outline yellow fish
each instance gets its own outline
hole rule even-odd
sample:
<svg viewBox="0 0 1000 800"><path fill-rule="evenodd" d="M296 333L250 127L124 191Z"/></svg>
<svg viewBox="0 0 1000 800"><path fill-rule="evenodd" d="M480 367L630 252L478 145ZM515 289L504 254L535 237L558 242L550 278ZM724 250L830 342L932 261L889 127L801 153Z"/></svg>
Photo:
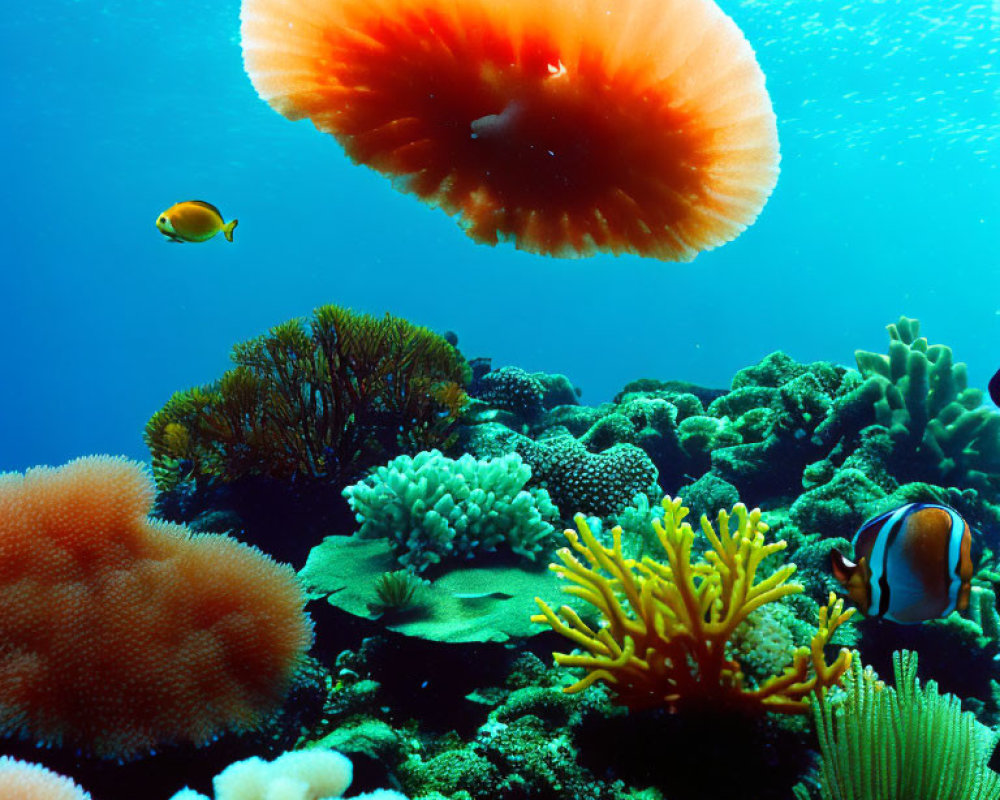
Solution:
<svg viewBox="0 0 1000 800"><path fill-rule="evenodd" d="M228 241L233 242L233 229L238 225L238 220L234 219L227 223L218 209L210 203L198 200L191 200L177 203L160 214L156 223L158 230L171 241L180 242L203 242L209 240L222 231Z"/></svg>

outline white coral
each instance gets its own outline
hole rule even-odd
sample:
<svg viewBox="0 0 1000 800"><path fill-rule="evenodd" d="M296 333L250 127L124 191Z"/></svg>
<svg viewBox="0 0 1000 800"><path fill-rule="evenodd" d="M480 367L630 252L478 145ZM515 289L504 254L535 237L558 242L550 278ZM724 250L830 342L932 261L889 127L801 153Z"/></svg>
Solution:
<svg viewBox="0 0 1000 800"><path fill-rule="evenodd" d="M289 752L270 762L254 757L230 765L212 781L216 800L332 800L340 797L349 786L353 775L351 761L345 756L333 750L314 749ZM379 790L359 796L354 800L407 800L402 794L388 790ZM210 799L186 787L173 796L170 800L208 800Z"/></svg>

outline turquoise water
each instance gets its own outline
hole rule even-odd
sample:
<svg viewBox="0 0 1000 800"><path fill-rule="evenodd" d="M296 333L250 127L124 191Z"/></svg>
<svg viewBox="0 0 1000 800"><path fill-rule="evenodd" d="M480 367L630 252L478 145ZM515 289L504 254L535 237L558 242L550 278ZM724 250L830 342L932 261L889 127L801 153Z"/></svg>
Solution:
<svg viewBox="0 0 1000 800"><path fill-rule="evenodd" d="M893 351L909 368L886 375L887 327L904 315L968 366L968 386L981 389L1000 366L1000 2L719 0L754 48L767 80L781 144L781 176L759 219L735 240L687 263L601 256L568 261L473 243L444 213L396 191L306 120L292 124L256 95L242 65L239 2L42 0L5 9L0 23L0 800L25 800L9 792L7 755L44 764L77 780L96 800L165 800L186 785L208 793L213 775L237 760L314 746L346 752L354 762L354 792L392 786L416 800L789 800L799 780L816 789L819 751L802 649L799 684L779 695L786 718L752 692L773 685L801 646L817 646L830 666L823 680L857 698L862 664L892 676L892 654L920 653L920 679L960 698L910 741L928 745L892 769L986 775L1000 763L1000 411L962 394L961 370L951 371L945 351L911 347L910 323L901 319ZM232 347L328 303L454 333L461 354L434 338L415 373L420 393L402 368L359 390L356 370L293 392L266 366L269 389L221 423L222 390L202 409L172 407L155 428L154 460L142 439L145 423L177 392L216 381L229 366ZM573 638L561 608L563 530L587 563L641 576L643 605L621 611L653 644L633 684L601 686L624 662L553 666L552 652L628 650L641 634L616 629L627 582L579 565L574 581L596 587ZM682 494L692 517L730 507L741 522L742 555L781 539L758 578L782 589L751 613L732 581L698 614L690 610L740 570L695 522L694 549L666 544L687 534L663 494ZM171 204L196 197L239 219L234 243L169 244L153 223ZM706 645L662 620L684 606L697 627L727 602L749 618ZM858 714L867 743L840 756L898 747L899 727ZM471 358L513 367L459 387ZM630 380L688 381L609 402ZM295 377L329 363L311 353L279 363ZM849 539L867 517L890 512L855 551ZM913 684L917 656L899 656L901 682ZM86 457L63 472L16 473Z"/></svg>
<svg viewBox="0 0 1000 800"><path fill-rule="evenodd" d="M446 216L392 190L384 178L348 162L335 142L305 122L289 123L259 100L241 67L238 3L46 1L7 8L0 32L0 78L3 88L0 211L4 224L0 330L4 368L0 405L0 469L20 469L95 452L147 457L139 434L145 421L175 390L210 381L225 368L230 345L328 301L375 313L389 311L438 330L454 330L466 354L571 376L588 404L608 400L626 381L646 375L725 387L734 371L779 348L801 360L826 359L851 365L855 348L880 349L886 325L902 313L919 318L932 341L948 342L968 365L973 385L982 385L1000 363L1000 285L997 243L1000 232L1000 78L997 53L1000 12L986 3L836 2L817 0L722 2L757 50L778 119L783 161L777 188L756 224L734 242L682 265L629 257L557 260L473 244ZM169 245L152 226L157 214L177 200L204 198L241 222L233 245L219 239L198 247Z"/></svg>

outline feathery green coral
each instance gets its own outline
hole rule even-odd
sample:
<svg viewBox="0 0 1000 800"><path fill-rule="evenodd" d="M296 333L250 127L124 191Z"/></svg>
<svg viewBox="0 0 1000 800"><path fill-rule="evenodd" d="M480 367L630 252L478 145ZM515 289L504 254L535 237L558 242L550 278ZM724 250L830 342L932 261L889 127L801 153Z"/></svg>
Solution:
<svg viewBox="0 0 1000 800"><path fill-rule="evenodd" d="M448 558L468 558L477 553L494 551L501 547L532 561L552 544L555 531L550 521L559 516L545 489L524 490L532 472L516 454L480 461L467 454L456 460L445 457L439 451L431 450L412 456L401 456L378 468L364 480L345 489L344 494L361 525L359 533L362 538L389 537L401 563L419 572Z"/></svg>
<svg viewBox="0 0 1000 800"><path fill-rule="evenodd" d="M420 596L427 583L408 570L402 569L389 572L385 572L375 578L373 582L373 588L375 599L367 604L369 611L380 614L410 610L420 605Z"/></svg>
<svg viewBox="0 0 1000 800"><path fill-rule="evenodd" d="M994 800L1000 797L1000 776L986 767L999 735L977 721L971 712L962 712L960 700L952 695L940 695L934 680L921 687L917 679L917 653L905 651L894 654L895 688L885 686L870 668L863 669L857 656L845 680L846 696L842 702L835 703L819 691L814 710L823 758L819 769L822 800ZM807 797L803 788L797 788L797 797Z"/></svg>
<svg viewBox="0 0 1000 800"><path fill-rule="evenodd" d="M267 334L236 345L231 356L236 366L211 385L176 393L148 422L144 436L153 456L154 472L161 490L170 488L181 459L194 475L231 481L251 474L284 480L310 478L336 484L352 479L362 470L396 454L447 444L456 418L466 400L463 388L469 380L469 366L445 339L431 331L387 314L381 318L330 305L317 308L311 321L295 319L276 326Z"/></svg>

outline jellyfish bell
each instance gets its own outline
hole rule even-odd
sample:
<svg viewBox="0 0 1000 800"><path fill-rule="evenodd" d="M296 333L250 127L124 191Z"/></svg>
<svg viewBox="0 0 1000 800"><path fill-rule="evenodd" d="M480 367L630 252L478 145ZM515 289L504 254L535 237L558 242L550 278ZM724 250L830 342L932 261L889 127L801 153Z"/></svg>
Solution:
<svg viewBox="0 0 1000 800"><path fill-rule="evenodd" d="M352 0L242 0L242 41L246 70L260 96L288 119L309 118L318 129L333 135L352 159L388 175L396 186L456 216L469 237L486 244L508 241L529 252L574 257L609 251L682 262L731 240L755 220L777 182L779 154L776 125L763 75L743 34L712 0Z"/></svg>

